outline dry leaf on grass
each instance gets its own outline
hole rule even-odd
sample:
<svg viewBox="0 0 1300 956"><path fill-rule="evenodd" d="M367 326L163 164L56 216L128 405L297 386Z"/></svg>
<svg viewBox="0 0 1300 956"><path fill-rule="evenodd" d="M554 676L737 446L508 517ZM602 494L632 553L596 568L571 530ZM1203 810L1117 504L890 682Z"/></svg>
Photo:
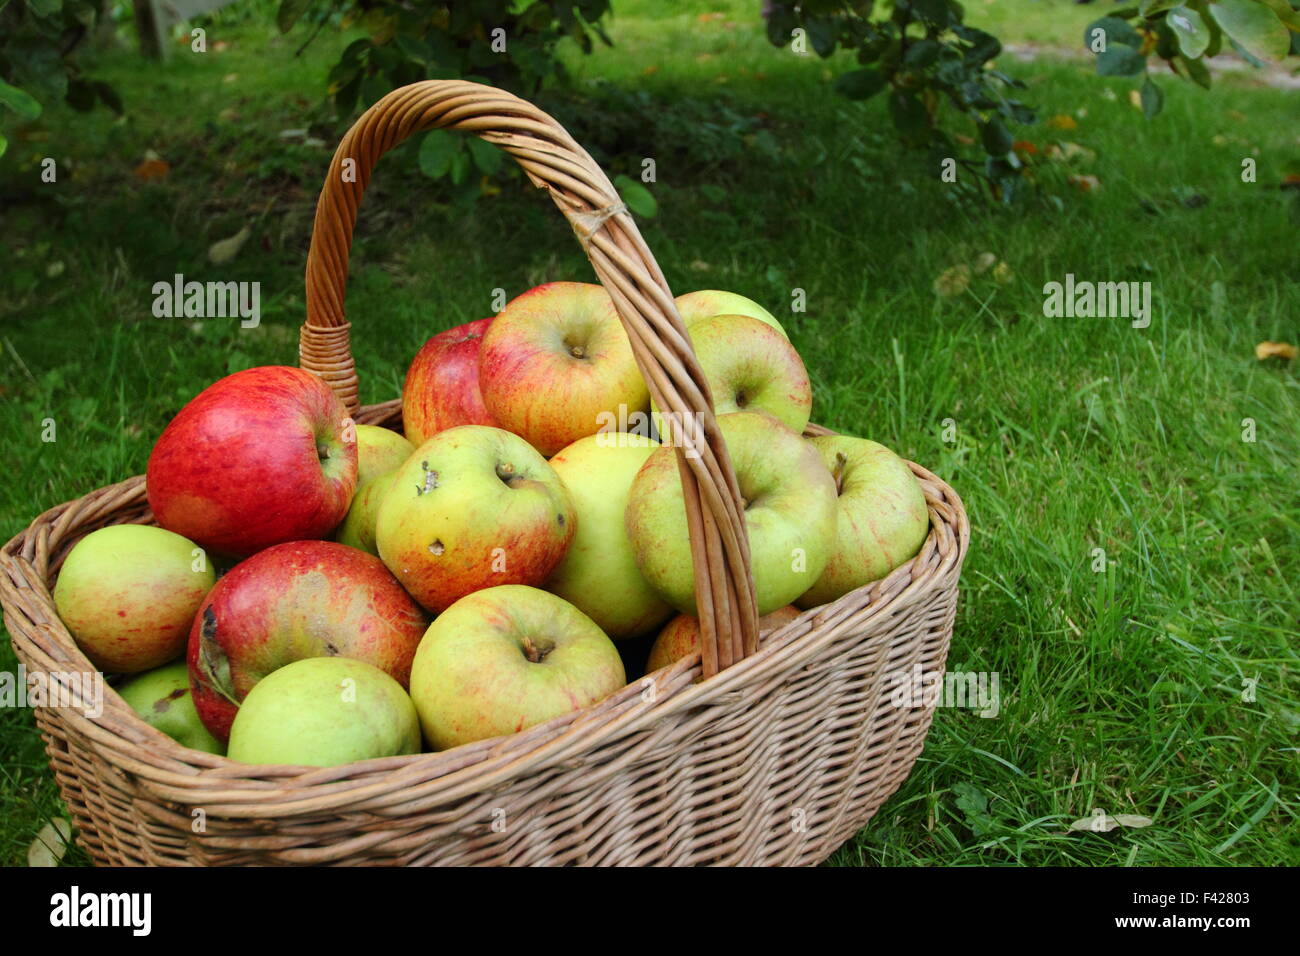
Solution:
<svg viewBox="0 0 1300 956"><path fill-rule="evenodd" d="M1269 358L1275 357L1285 360L1293 360L1297 358L1298 352L1296 347L1287 343L1265 341L1257 344L1255 348L1255 355L1258 360L1263 361Z"/></svg>
<svg viewBox="0 0 1300 956"><path fill-rule="evenodd" d="M1077 129L1078 125L1077 121L1071 116L1067 114L1059 114L1051 117L1045 121L1045 126L1050 129L1069 130Z"/></svg>
<svg viewBox="0 0 1300 956"><path fill-rule="evenodd" d="M950 297L961 294L969 287L971 276L971 268L965 264L960 264L947 269L934 279L932 287L935 294L942 297Z"/></svg>
<svg viewBox="0 0 1300 956"><path fill-rule="evenodd" d="M56 867L65 854L71 835L71 825L69 819L58 817L46 822L39 832L36 838L29 847L27 857L29 867Z"/></svg>
<svg viewBox="0 0 1300 956"><path fill-rule="evenodd" d="M222 265L234 259L251 234L252 227L246 224L240 231L233 236L213 243L209 248L208 257L213 264Z"/></svg>
<svg viewBox="0 0 1300 956"><path fill-rule="evenodd" d="M1152 825L1153 819L1144 816L1124 814L1109 815L1099 808L1094 808L1091 815L1070 824L1069 831L1109 832L1119 827L1134 828L1143 828Z"/></svg>
<svg viewBox="0 0 1300 956"><path fill-rule="evenodd" d="M150 158L140 163L134 170L135 177L143 182L157 181L167 178L171 166L163 160Z"/></svg>

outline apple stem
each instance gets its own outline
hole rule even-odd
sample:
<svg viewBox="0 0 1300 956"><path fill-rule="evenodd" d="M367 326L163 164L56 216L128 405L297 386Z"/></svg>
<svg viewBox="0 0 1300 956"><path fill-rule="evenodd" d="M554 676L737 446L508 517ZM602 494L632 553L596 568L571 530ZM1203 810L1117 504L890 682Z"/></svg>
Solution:
<svg viewBox="0 0 1300 956"><path fill-rule="evenodd" d="M540 663L545 657L550 648L544 650L538 647L532 640L530 636L524 635L521 639L525 656L531 663Z"/></svg>
<svg viewBox="0 0 1300 956"><path fill-rule="evenodd" d="M570 354L575 358L581 359L586 357L586 351L581 345L575 345L570 348Z"/></svg>
<svg viewBox="0 0 1300 956"><path fill-rule="evenodd" d="M835 465L832 472L836 487L837 495L842 494L843 490L844 470L847 465L847 456L842 452L836 452Z"/></svg>

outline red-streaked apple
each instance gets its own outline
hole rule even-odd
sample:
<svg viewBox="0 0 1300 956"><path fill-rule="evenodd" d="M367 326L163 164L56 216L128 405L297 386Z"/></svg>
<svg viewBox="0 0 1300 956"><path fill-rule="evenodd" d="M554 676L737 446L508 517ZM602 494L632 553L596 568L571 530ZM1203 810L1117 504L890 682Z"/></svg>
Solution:
<svg viewBox="0 0 1300 956"><path fill-rule="evenodd" d="M689 331L698 321L718 315L731 314L745 315L759 320L772 327L785 336L785 332L779 321L766 309L752 300L738 294L719 290L700 290L675 297L675 301L680 315Z"/></svg>
<svg viewBox="0 0 1300 956"><path fill-rule="evenodd" d="M465 424L495 425L485 406L479 386L479 356L483 336L494 318L489 317L452 328L430 338L418 352L408 369L402 393L403 426L407 437L416 447L440 431Z"/></svg>
<svg viewBox="0 0 1300 956"><path fill-rule="evenodd" d="M356 486L358 490L370 480L396 470L414 450L414 446L402 435L383 427L363 424L354 426L358 456L358 474Z"/></svg>
<svg viewBox="0 0 1300 956"><path fill-rule="evenodd" d="M178 534L152 526L128 524L110 526L93 531L76 543L64 562L52 593L57 611L77 643L96 667L111 673L138 673L159 667L183 654L193 616L215 582L215 571L206 554L191 541Z"/></svg>
<svg viewBox="0 0 1300 956"><path fill-rule="evenodd" d="M806 592L823 572L836 538L836 484L815 448L771 416L753 411L720 415L717 420L735 471L742 496L759 614L768 614ZM695 583L684 499L674 449L665 446L652 454L633 481L625 517L627 530L638 565L648 582L666 601L684 613L696 615Z"/></svg>
<svg viewBox="0 0 1300 956"><path fill-rule="evenodd" d="M522 436L547 458L581 437L596 434L604 420L625 408L629 413L648 410L649 392L634 358L629 340L608 294L598 285L570 282L555 282L532 289L509 302L484 335L480 358L480 384L485 405L498 426Z"/></svg>
<svg viewBox="0 0 1300 956"><path fill-rule="evenodd" d="M694 322L689 331L695 354L707 378L717 415L745 411L765 412L775 417L797 433L801 433L809 421L812 404L812 388L803 362L790 341L772 327L752 317L741 315L719 315ZM656 412L656 427L661 424Z"/></svg>
<svg viewBox="0 0 1300 956"><path fill-rule="evenodd" d="M397 472L379 507L375 536L379 555L403 586L425 607L436 614L472 591L500 584L540 585L559 563L573 538L576 521L572 501L555 471L537 451L519 436L491 426L468 425L442 431L421 445Z"/></svg>
<svg viewBox="0 0 1300 956"><path fill-rule="evenodd" d="M375 539L375 532L379 507L395 476L394 470L368 481L358 488L346 517L335 532L334 539L341 543L377 556L378 551Z"/></svg>
<svg viewBox="0 0 1300 956"><path fill-rule="evenodd" d="M225 746L208 732L199 717L193 701L187 665L184 659L130 678L116 689L121 697L144 721L184 746L209 753L225 754Z"/></svg>
<svg viewBox="0 0 1300 956"><path fill-rule="evenodd" d="M577 531L565 557L546 582L545 587L586 613L611 639L620 640L649 632L672 614L672 608L659 598L641 575L626 534L623 517L633 477L659 444L648 437L618 432L604 432L575 441L549 460L572 498L577 516Z"/></svg>
<svg viewBox="0 0 1300 956"><path fill-rule="evenodd" d="M928 509L922 488L909 466L891 450L873 441L842 435L812 437L808 442L818 451L835 480L838 496L837 538L825 570L812 588L795 601L800 607L807 608L828 603L855 589L883 577L916 555L930 530Z"/></svg>
<svg viewBox="0 0 1300 956"><path fill-rule="evenodd" d="M559 597L528 586L505 585L478 591L459 600L433 621L420 645L412 670L411 692L427 742L437 750L516 732L598 702L626 684L623 662L614 644L589 617Z"/></svg>
<svg viewBox="0 0 1300 956"><path fill-rule="evenodd" d="M348 432L352 426L345 408L321 379L297 367L268 366L248 369L219 380L190 401L163 431L150 456L146 475L148 501L159 524L213 551L243 557L279 542L327 537L345 516L357 482L357 449Z"/></svg>
<svg viewBox="0 0 1300 956"><path fill-rule="evenodd" d="M411 661L429 619L376 557L335 542L305 541L275 545L236 565L219 580L195 616L188 648L188 663L196 707L206 727L219 739L227 741L238 706L259 681L290 662L307 658L333 656L358 659L377 666L403 685L408 684Z"/></svg>
<svg viewBox="0 0 1300 956"><path fill-rule="evenodd" d="M699 623L696 617L680 613L660 631L651 648L646 667L647 674L668 666L682 658L700 652ZM759 618L760 633L772 630L798 617L801 611L792 605L787 605Z"/></svg>
<svg viewBox="0 0 1300 956"><path fill-rule="evenodd" d="M290 663L263 678L247 695L231 727L228 757L244 763L263 765L279 764L331 767L368 759L419 753L421 746L420 728L414 705L403 687L386 672L363 661L336 657L316 657Z"/></svg>

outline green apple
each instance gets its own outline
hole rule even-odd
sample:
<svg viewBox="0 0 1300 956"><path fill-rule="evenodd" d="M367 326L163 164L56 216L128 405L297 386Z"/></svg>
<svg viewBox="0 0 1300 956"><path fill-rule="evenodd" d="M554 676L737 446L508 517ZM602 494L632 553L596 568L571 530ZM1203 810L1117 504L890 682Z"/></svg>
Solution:
<svg viewBox="0 0 1300 956"><path fill-rule="evenodd" d="M392 482L396 472L391 471L371 479L360 486L353 499L346 517L335 533L334 539L338 542L378 556L378 550L375 541L375 531L379 507Z"/></svg>
<svg viewBox="0 0 1300 956"><path fill-rule="evenodd" d="M816 449L776 419L756 411L720 415L717 420L737 477L742 498L759 614L768 614L806 592L823 573L836 537L836 484ZM674 449L665 447L653 452L632 483L625 519L638 566L649 583L665 600L684 613L697 615L694 574L684 500Z"/></svg>
<svg viewBox="0 0 1300 956"><path fill-rule="evenodd" d="M318 657L298 660L274 671L257 683L242 702L231 729L228 757L251 764L284 764L329 767L367 759L419 753L421 744L418 720L413 703L399 683L379 668L359 660L340 657Z"/></svg>
<svg viewBox="0 0 1300 956"><path fill-rule="evenodd" d="M474 592L456 602L432 623L418 648L412 670L411 692L427 742L440 751L478 740L514 733L602 700L626 684L623 662L614 644L589 617L561 598L544 591L522 585L503 585Z"/></svg>
<svg viewBox="0 0 1300 956"><path fill-rule="evenodd" d="M633 477L659 444L646 436L617 432L604 432L577 440L549 460L573 500L578 526L567 554L545 584L546 589L567 600L590 617L615 641L645 634L663 622L674 612L650 587L638 569L624 525L623 517Z"/></svg>
<svg viewBox="0 0 1300 956"><path fill-rule="evenodd" d="M57 613L93 664L105 672L131 674L151 670L173 660L183 653L195 612L216 580L212 564L202 549L181 535L153 526L128 524L108 526L90 533L73 546L60 571L53 593Z"/></svg>
<svg viewBox="0 0 1300 956"><path fill-rule="evenodd" d="M838 508L836 542L822 576L796 603L803 609L828 603L857 588L881 578L916 555L929 531L929 513L923 490L909 466L888 448L870 440L833 434L809 439L831 472L836 485Z"/></svg>
<svg viewBox="0 0 1300 956"><path fill-rule="evenodd" d="M393 471L403 464L416 447L401 434L379 426L362 424L355 427L358 456L358 469L357 486L358 490L368 481Z"/></svg>
<svg viewBox="0 0 1300 956"><path fill-rule="evenodd" d="M695 322L689 330L694 351L708 381L716 413L720 415L740 411L761 411L772 415L797 433L801 433L809 421L812 404L812 389L805 366L790 341L770 326L752 317L741 315L718 315ZM661 420L656 410L654 418L657 429L664 435Z"/></svg>
<svg viewBox="0 0 1300 956"><path fill-rule="evenodd" d="M186 747L214 754L225 754L225 746L206 729L199 717L192 697L187 664L182 660L132 677L116 689L120 695L144 721Z"/></svg>
<svg viewBox="0 0 1300 956"><path fill-rule="evenodd" d="M780 323L770 312L754 301L738 294L716 290L701 290L677 296L675 300L679 313L689 331L696 322L718 315L735 314L750 316L772 326L784 336L785 332Z"/></svg>
<svg viewBox="0 0 1300 956"><path fill-rule="evenodd" d="M410 594L427 609L437 614L471 591L501 584L541 585L559 563L572 540L576 522L572 501L562 482L544 458L521 437L492 426L466 425L443 430L424 442L398 471L379 506L375 535L379 556Z"/></svg>

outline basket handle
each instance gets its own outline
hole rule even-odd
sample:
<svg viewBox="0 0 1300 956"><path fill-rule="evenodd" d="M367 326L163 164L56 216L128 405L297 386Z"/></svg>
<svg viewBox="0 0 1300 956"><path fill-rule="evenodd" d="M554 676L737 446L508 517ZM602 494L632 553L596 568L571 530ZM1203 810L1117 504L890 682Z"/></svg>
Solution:
<svg viewBox="0 0 1300 956"><path fill-rule="evenodd" d="M510 154L538 188L545 188L572 226L599 279L612 298L629 337L635 358L658 408L686 417L677 420L698 423L699 429L680 429L676 452L686 506L700 623L702 665L705 678L758 651L758 622L743 507L735 474L715 420L711 395L662 272L605 174L552 117L508 92L471 82L430 80L396 89L371 106L344 136L334 156L318 202L306 269L306 318L300 334L300 365L326 381L354 415L359 410L356 376L344 306L351 240L361 198L378 158L411 135L439 127L474 133Z"/></svg>

